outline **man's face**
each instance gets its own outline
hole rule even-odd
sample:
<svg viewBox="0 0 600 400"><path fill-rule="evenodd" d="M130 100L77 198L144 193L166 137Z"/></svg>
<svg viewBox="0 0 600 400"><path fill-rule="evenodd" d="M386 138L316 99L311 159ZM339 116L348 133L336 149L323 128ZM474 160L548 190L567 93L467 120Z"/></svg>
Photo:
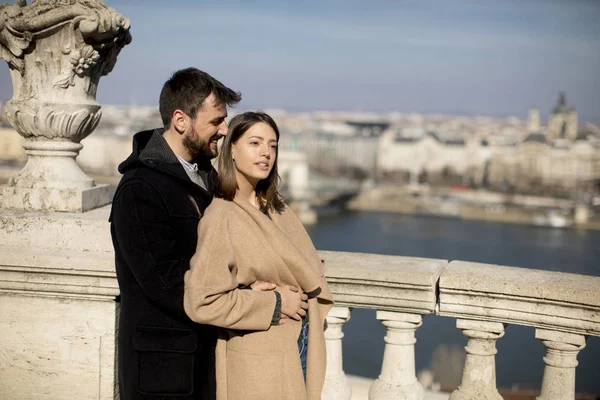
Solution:
<svg viewBox="0 0 600 400"><path fill-rule="evenodd" d="M184 134L182 140L183 145L189 152L193 160L203 157L210 159L215 158L218 154L217 141L226 135L228 129L225 120L227 116L226 105L222 104L215 107L215 97L213 93L204 100L204 101L195 118L191 120L191 127Z"/></svg>

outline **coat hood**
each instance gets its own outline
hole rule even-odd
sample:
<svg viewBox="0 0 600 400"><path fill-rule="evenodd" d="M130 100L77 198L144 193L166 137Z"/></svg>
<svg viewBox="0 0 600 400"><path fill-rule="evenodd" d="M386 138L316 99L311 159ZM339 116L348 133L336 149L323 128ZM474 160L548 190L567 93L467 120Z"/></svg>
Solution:
<svg viewBox="0 0 600 400"><path fill-rule="evenodd" d="M130 170L141 167L153 169L183 180L192 183L175 154L162 136L164 128L157 128L136 133L133 137L132 152L118 167L118 171L123 174ZM196 161L200 170L206 171L209 178L210 186L214 185L217 179L216 172L208 159Z"/></svg>

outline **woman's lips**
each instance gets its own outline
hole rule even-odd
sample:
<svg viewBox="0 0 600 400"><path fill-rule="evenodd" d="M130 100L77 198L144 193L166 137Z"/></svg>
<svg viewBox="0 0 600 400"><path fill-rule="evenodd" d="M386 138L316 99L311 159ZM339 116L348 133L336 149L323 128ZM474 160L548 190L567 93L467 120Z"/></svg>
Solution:
<svg viewBox="0 0 600 400"><path fill-rule="evenodd" d="M260 162L255 164L258 166L259 170L260 169L264 171L268 171L269 167L269 164L265 162Z"/></svg>

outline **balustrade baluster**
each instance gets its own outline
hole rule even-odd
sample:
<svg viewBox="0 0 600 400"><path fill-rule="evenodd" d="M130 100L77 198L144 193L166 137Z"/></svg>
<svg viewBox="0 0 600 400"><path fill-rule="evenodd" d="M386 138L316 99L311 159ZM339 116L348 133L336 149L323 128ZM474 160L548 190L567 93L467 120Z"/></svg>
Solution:
<svg viewBox="0 0 600 400"><path fill-rule="evenodd" d="M578 363L577 358L577 354L585 347L587 336L542 329L537 328L535 337L541 341L546 348L546 356L543 358L545 365L542 384L541 393L537 400L575 400L575 374Z"/></svg>
<svg viewBox="0 0 600 400"><path fill-rule="evenodd" d="M385 350L381 373L369 390L369 400L405 399L410 400L424 400L424 389L416 378L415 369L414 344L416 343L415 334L416 329L422 325L422 316L417 314L377 311L377 317L387 329Z"/></svg>
<svg viewBox="0 0 600 400"><path fill-rule="evenodd" d="M327 400L350 400L352 396L352 387L345 374L343 368L342 341L344 335L342 331L343 324L350 319L351 309L346 307L333 307L328 314L326 318L327 326L325 332L327 359L326 373L323 391L322 392L322 399Z"/></svg>
<svg viewBox="0 0 600 400"><path fill-rule="evenodd" d="M497 352L496 345L496 341L504 335L505 325L501 323L484 321L477 321L457 319L457 328L461 329L464 335L468 337L468 342L465 348L466 356L462 380L459 388L452 393L450 400L502 400L502 396L499 393L496 387L496 379L495 356Z"/></svg>

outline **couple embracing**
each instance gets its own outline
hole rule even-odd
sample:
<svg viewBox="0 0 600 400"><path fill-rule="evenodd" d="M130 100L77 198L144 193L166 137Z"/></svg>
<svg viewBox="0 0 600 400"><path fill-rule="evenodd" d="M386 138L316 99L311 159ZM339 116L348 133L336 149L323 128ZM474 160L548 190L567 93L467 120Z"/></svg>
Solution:
<svg viewBox="0 0 600 400"><path fill-rule="evenodd" d="M140 132L133 137L133 153L118 167L123 176L114 197L111 215L111 231L115 252L117 276L121 293L118 338L118 373L121 400L146 399L320 399L325 373L324 321L333 301L324 276L324 267L304 227L284 202L278 191L277 165L279 130L272 118L263 112L248 112L235 116L227 127L227 107L238 103L242 96L195 67L176 72L164 85L160 95L160 112L164 128ZM218 155L217 142L223 137L217 173L210 162Z"/></svg>

